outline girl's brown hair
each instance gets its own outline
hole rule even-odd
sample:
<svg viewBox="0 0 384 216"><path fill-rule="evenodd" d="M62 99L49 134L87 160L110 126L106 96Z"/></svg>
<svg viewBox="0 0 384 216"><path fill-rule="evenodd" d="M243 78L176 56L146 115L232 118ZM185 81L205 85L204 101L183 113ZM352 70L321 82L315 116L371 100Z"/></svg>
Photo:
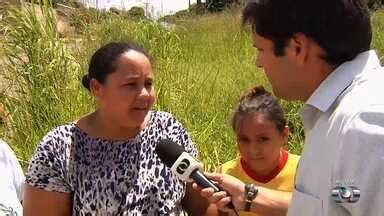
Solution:
<svg viewBox="0 0 384 216"><path fill-rule="evenodd" d="M233 114L232 121L232 127L235 132L236 130L236 125L238 125L240 118L246 114L257 112L264 114L268 119L274 123L278 131L282 133L287 123L286 119L284 115L284 112L276 98L269 92L265 90L263 86L257 86L246 92L241 96L238 104Z"/></svg>

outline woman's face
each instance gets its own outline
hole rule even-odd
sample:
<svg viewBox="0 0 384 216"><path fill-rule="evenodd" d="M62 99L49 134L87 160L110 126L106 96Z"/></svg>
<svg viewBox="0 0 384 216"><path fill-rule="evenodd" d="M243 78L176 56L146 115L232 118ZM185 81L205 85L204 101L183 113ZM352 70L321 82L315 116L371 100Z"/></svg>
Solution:
<svg viewBox="0 0 384 216"><path fill-rule="evenodd" d="M91 80L91 89L99 106L99 110L105 115L113 122L118 124L123 127L139 127L144 123L145 118L155 102L155 93L153 85L154 81L151 64L148 58L143 53L131 50L124 53L116 60L116 70L108 75L104 84L99 83L96 79Z"/></svg>
<svg viewBox="0 0 384 216"><path fill-rule="evenodd" d="M236 132L237 142L241 157L252 170L258 174L263 175L267 175L275 169L279 162L280 151L282 146L287 142L289 131L287 126L282 133L278 130L275 123L266 118L264 114L255 112L257 113L250 113L243 116L239 116L236 127Z"/></svg>

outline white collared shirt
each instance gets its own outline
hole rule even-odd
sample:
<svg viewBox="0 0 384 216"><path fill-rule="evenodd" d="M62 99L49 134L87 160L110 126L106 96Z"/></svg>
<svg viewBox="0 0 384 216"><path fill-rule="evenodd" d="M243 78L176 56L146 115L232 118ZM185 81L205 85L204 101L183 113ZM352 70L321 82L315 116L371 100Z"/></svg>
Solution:
<svg viewBox="0 0 384 216"><path fill-rule="evenodd" d="M297 170L292 202L288 212L288 216L342 216L346 215L363 216L375 216L384 215L384 70L375 52L371 50L361 53L353 60L342 64L329 75L314 92L300 111L306 134L304 149ZM351 190L353 199L342 199L338 196L332 196L332 190L337 193L341 186ZM344 201L339 203L334 200Z"/></svg>
<svg viewBox="0 0 384 216"><path fill-rule="evenodd" d="M11 149L5 142L0 139L0 215L18 216L22 216L22 208L21 204L22 198L22 187L24 180L24 175L22 170L14 153Z"/></svg>

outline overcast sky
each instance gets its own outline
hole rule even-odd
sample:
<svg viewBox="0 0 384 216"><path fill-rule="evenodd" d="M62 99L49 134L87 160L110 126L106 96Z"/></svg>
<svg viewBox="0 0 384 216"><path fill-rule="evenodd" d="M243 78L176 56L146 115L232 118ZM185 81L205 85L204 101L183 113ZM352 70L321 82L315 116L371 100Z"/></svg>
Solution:
<svg viewBox="0 0 384 216"><path fill-rule="evenodd" d="M137 6L145 8L155 17L162 16L173 13L178 12L176 11L187 9L189 5L189 0L88 0L82 0L87 2L90 7L95 7L97 1L98 8L110 9L110 7L115 7L120 9L123 8L128 9L133 6ZM190 0L191 4L196 3L196 0Z"/></svg>

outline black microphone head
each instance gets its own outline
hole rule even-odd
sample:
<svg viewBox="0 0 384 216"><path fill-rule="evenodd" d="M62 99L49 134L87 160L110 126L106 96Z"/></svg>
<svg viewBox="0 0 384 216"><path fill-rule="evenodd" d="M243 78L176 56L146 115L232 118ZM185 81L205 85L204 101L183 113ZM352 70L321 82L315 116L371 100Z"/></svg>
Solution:
<svg viewBox="0 0 384 216"><path fill-rule="evenodd" d="M183 147L168 139L161 139L155 149L155 151L158 155L159 157L166 166L171 167L175 163L178 158L184 151Z"/></svg>

